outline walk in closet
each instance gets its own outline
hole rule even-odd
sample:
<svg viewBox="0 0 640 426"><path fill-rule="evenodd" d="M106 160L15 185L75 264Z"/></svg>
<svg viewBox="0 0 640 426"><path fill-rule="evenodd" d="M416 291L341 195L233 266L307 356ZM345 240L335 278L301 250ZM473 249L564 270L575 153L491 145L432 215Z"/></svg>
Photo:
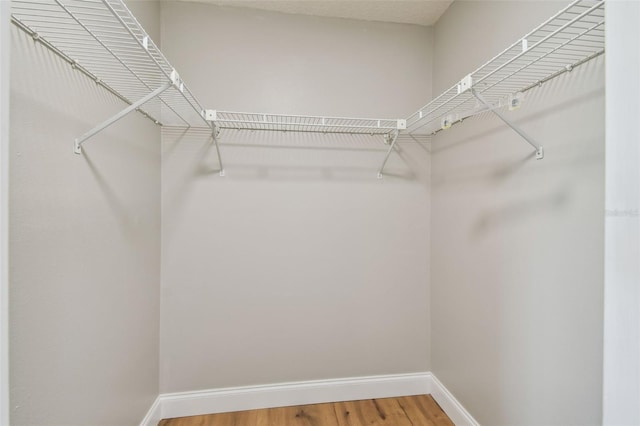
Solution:
<svg viewBox="0 0 640 426"><path fill-rule="evenodd" d="M638 176L636 128L629 126L638 110L638 63L640 3L632 1L423 1L13 0L2 5L3 77L3 195L3 243L4 362L2 422L14 425L156 425L161 419L223 412L429 394L456 425L579 424L632 424L639 420L631 371L637 371L637 284L637 192L619 187Z"/></svg>

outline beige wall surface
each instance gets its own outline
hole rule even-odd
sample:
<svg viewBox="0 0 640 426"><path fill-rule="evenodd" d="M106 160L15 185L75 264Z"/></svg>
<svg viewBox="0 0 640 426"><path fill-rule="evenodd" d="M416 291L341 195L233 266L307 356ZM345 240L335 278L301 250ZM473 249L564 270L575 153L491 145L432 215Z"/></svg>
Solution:
<svg viewBox="0 0 640 426"><path fill-rule="evenodd" d="M484 113L437 135L432 148L431 296L432 304L432 371L482 425L584 425L601 423L602 400L604 140L604 60L603 56L529 92L521 109L507 113L524 130L545 146L545 159L536 162L528 144L495 117ZM455 2L435 27L434 88L447 88L561 8L564 2Z"/></svg>
<svg viewBox="0 0 640 426"><path fill-rule="evenodd" d="M218 176L219 167L208 133L165 130L163 134L163 246L161 348L161 391L168 392L290 381L425 371L429 369L429 157L425 142L405 139L388 164L388 176L381 180L375 178L386 149L380 137L319 135L223 131L220 142L227 177ZM163 49L207 108L261 112L398 118L406 116L430 99L432 31L425 27L297 16L197 4L165 2L162 11Z"/></svg>
<svg viewBox="0 0 640 426"><path fill-rule="evenodd" d="M132 114L86 142L83 157L73 154L73 139L126 106L12 25L10 179L10 251L11 425L132 425L140 422L158 394L159 321L160 149L158 127L139 114ZM132 9L144 24L159 18L159 3L135 2Z"/></svg>

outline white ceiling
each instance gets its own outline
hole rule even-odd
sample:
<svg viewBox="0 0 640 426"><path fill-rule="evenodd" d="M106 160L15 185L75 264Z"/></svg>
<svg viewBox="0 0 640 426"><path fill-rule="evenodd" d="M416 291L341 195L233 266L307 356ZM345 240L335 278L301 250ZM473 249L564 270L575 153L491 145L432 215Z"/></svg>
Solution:
<svg viewBox="0 0 640 426"><path fill-rule="evenodd" d="M343 18L424 25L433 25L454 0L195 0L201 2L224 6L242 7L280 12L284 13Z"/></svg>

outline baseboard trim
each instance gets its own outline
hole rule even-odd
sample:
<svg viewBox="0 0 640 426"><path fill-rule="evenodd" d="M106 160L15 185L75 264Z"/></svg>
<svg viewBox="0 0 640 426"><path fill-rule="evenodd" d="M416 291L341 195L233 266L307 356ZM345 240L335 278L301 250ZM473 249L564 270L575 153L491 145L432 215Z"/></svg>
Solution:
<svg viewBox="0 0 640 426"><path fill-rule="evenodd" d="M428 372L417 373L296 382L267 385L236 387L187 392L161 394L150 409L140 426L156 426L161 419L188 416L288 406L390 397L431 394L445 412L457 426L480 426L473 418L432 373Z"/></svg>
<svg viewBox="0 0 640 426"><path fill-rule="evenodd" d="M434 399L456 426L480 426L480 425L446 387L431 373L431 394Z"/></svg>
<svg viewBox="0 0 640 426"><path fill-rule="evenodd" d="M158 396L147 413L142 421L141 420L140 426L157 426L159 422L163 419L162 415L161 404L161 396Z"/></svg>
<svg viewBox="0 0 640 426"><path fill-rule="evenodd" d="M285 406L377 398L428 393L431 380L429 373L408 374L377 376L284 383L272 385L252 386L207 390L203 391L165 394L160 396L163 418L168 418L211 413L227 412Z"/></svg>

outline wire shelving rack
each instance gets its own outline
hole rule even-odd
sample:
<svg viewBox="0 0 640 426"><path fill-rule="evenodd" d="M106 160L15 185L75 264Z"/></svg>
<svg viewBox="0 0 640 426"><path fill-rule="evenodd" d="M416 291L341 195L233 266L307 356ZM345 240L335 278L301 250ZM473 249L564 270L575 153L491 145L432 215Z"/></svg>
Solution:
<svg viewBox="0 0 640 426"><path fill-rule="evenodd" d="M213 122L219 129L253 130L293 132L308 132L331 133L386 135L404 128L404 120L334 117L291 115L222 111L213 111Z"/></svg>
<svg viewBox="0 0 640 426"><path fill-rule="evenodd" d="M417 111L406 119L375 119L272 114L205 110L184 83L178 74L121 0L12 0L12 17L13 23L60 56L70 64L127 103L129 107L78 138L75 143L75 153L80 153L84 141L135 109L162 126L209 128L219 156L218 137L221 129L382 135L389 147L378 174L379 178L400 133L415 135L432 135L480 112L492 111L536 149L536 158L543 158L543 148L499 111L507 106L511 109L519 107L523 93L604 53L604 2L600 0L576 0Z"/></svg>
<svg viewBox="0 0 640 426"><path fill-rule="evenodd" d="M605 48L604 35L605 25L604 0L577 0L566 7L444 92L407 118L407 132L413 134L434 134L455 124L472 115L489 110L495 112L509 125L514 127L498 110L504 107L517 108L521 101L521 94L586 62L603 54ZM521 133L536 149L542 158L541 147Z"/></svg>
<svg viewBox="0 0 640 426"><path fill-rule="evenodd" d="M360 134L381 135L385 143L389 146L377 176L381 179L383 170L394 147L400 131L406 129L406 119L381 119L336 117L293 115L239 112L211 110L205 110L205 118L212 123L214 130L214 137L217 141L220 130L227 129L261 131L302 132L341 134Z"/></svg>
<svg viewBox="0 0 640 426"><path fill-rule="evenodd" d="M178 126L211 126L204 118L203 108L166 58L121 0L12 0L12 22L27 33L60 56L72 66L130 105L127 109L88 132L76 140L75 151L80 154L80 145L88 138L133 110L137 110L158 124Z"/></svg>

